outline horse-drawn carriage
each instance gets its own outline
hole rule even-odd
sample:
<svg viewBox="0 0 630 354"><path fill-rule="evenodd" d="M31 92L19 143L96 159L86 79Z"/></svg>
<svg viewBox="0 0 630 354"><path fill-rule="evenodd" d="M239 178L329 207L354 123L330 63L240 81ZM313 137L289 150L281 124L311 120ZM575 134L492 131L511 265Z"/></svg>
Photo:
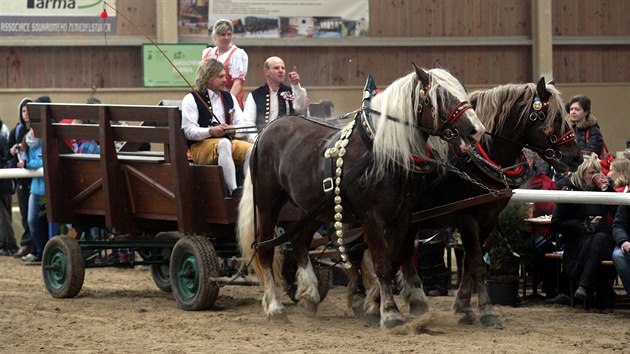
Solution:
<svg viewBox="0 0 630 354"><path fill-rule="evenodd" d="M43 257L43 275L45 286L52 296L60 298L75 297L83 285L85 268L114 266L119 267L149 266L154 281L161 290L172 291L180 307L189 310L200 310L210 308L215 301L221 284L253 284L255 279L246 278L230 279L237 267L233 265L235 257L240 257L234 233L239 199L229 197L220 167L195 165L187 160L185 139L181 130L181 116L178 107L156 106L89 105L66 104L30 104L29 109L35 132L43 137L47 211L49 221L85 231L84 236L59 235L48 241ZM66 142L73 139L99 141L100 154L73 153ZM298 219L300 212L289 205L283 210L282 219L286 221ZM329 269L317 272L322 277L321 296L326 297L330 277ZM67 118L95 121L99 124L62 124L56 122ZM153 151L138 151L140 145L152 144ZM119 258L119 250L125 250L133 255ZM91 237L89 230L97 230L97 237ZM287 287L290 295L293 287L289 280ZM123 120L127 125L111 124Z"/></svg>
<svg viewBox="0 0 630 354"><path fill-rule="evenodd" d="M32 121L38 121L45 143L45 164L49 220L61 223L94 223L115 230L118 236L97 244L61 236L50 241L44 255L44 280L53 297L72 297L81 289L84 267L99 265L86 261L85 251L132 247L142 256L141 264L151 265L156 284L170 285L181 308L202 309L212 305L222 282L217 256L236 255L234 228L238 216L239 247L246 260L253 259L265 290L263 305L269 319L286 320L286 312L275 291L274 250L267 246L290 240L297 264L294 298L307 313L314 314L327 289L322 272L314 271L308 250L314 232L319 221L333 221L338 255L350 269L349 302L356 314L389 329L405 322L392 297L392 276L399 267L409 291L403 296L412 314L421 314L429 308L420 281L411 263L412 236L407 232L411 222L460 211L441 223L460 226L466 252L463 281L454 306L465 324L478 321L469 301L473 284L478 291L481 322L487 326L500 327L500 320L484 288L485 270L481 256L481 244L494 225L510 194L496 191L523 183L521 149L527 146L560 171L576 169L582 156L564 117L558 91L541 79L538 84L508 85L471 96L471 105L461 84L447 72L436 68L428 71L417 70L396 81L370 103L356 112L355 119L342 129L299 118L276 119L260 135L254 151L241 202L228 197L218 166L192 166L185 158L185 143L180 127L179 111L173 107L33 105ZM347 248L341 221L360 223L375 266L379 289L366 296L356 262ZM63 140L75 137L98 140L101 146L100 157L62 153ZM114 141L162 143L160 154L116 151ZM53 123L54 118L98 118L99 126L65 126ZM274 227L283 220L300 220L282 237L275 237ZM154 127L110 125L111 120L155 122ZM464 199L484 195L490 207L474 208L479 202L461 204ZM455 152L459 169L448 163L447 151ZM489 139L471 107L484 113L479 118L489 130ZM434 135L452 143L428 143ZM460 203L459 210L448 203ZM434 188L437 181L445 190Z"/></svg>

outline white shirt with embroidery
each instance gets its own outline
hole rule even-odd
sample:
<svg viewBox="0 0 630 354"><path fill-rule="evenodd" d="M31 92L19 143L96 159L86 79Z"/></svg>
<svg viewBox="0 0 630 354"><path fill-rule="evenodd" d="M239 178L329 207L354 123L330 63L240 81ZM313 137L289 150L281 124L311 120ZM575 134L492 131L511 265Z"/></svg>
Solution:
<svg viewBox="0 0 630 354"><path fill-rule="evenodd" d="M297 114L306 114L308 103L307 91L299 83L296 85L291 84L291 88L293 92L293 108ZM244 108L244 125L248 126L252 126L256 125L256 103L251 93L249 93ZM268 122L275 120L279 114L279 102L277 93L270 89L270 103L269 118ZM247 141L254 142L258 134L247 134Z"/></svg>
<svg viewBox="0 0 630 354"><path fill-rule="evenodd" d="M228 65L228 72L232 79L233 80L238 79L245 80L247 74L248 66L248 56L244 50L233 45L228 51L217 56L218 47L207 48L203 50L202 55L202 59L207 58L212 58L216 59L224 64L226 60L234 47L236 49L230 58Z"/></svg>

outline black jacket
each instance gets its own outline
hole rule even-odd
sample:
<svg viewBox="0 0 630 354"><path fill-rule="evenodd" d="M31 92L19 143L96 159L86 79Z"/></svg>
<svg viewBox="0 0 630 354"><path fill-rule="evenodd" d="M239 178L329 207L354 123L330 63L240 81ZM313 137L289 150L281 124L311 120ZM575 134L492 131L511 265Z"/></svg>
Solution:
<svg viewBox="0 0 630 354"><path fill-rule="evenodd" d="M616 245L619 246L626 241L630 241L630 237L628 231L630 228L629 221L630 223L630 205L620 205L617 210L613 223L612 228L612 234Z"/></svg>

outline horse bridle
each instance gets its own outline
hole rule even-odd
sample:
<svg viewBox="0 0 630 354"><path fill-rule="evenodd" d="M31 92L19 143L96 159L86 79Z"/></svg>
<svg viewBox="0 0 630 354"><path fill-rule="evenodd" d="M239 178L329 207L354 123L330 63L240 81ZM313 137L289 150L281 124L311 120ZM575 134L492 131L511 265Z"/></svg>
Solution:
<svg viewBox="0 0 630 354"><path fill-rule="evenodd" d="M450 113L448 117L444 117L438 113L438 118L442 126L432 129L426 128L419 124L415 128L430 135L437 136L447 141L454 139L460 136L460 133L454 123L469 109L473 109L468 101L461 101ZM434 108L428 95L426 95L430 88L429 84L424 84L418 92L418 104L416 114L416 120L421 121L423 111L425 107ZM362 109L367 113L382 115L382 113L369 107L363 107ZM387 119L410 126L410 124L406 122L402 122L399 118L388 115L385 115ZM433 111L431 115L434 118Z"/></svg>
<svg viewBox="0 0 630 354"><path fill-rule="evenodd" d="M574 131L570 129L565 133L559 137L557 136L552 128L549 132L543 131L549 143L543 147L538 147L512 140L496 134L486 131L486 133L492 137L527 148L541 155L550 160L554 159L560 161L562 157L562 153L559 149L559 146L570 142L576 139ZM543 101L536 92L528 117L529 121L525 129L527 130L537 121L541 121L545 120L547 115L546 111L549 105L549 101Z"/></svg>

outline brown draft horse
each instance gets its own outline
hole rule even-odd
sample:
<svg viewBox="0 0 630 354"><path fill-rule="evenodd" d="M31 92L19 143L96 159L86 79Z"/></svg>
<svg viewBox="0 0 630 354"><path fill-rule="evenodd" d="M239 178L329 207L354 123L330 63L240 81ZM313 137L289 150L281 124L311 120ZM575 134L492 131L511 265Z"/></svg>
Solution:
<svg viewBox="0 0 630 354"><path fill-rule="evenodd" d="M437 150L438 157L445 158L449 145L462 152L469 148L468 139L479 141L485 130L472 109L468 109L467 97L462 84L444 69L423 70L416 67L415 71L395 81L381 93L372 99L369 109L359 110L355 120L341 130L300 117L283 117L268 125L259 135L253 151L241 201L239 205L238 234L240 247L245 260L253 258L256 271L264 291L262 302L264 311L270 320L287 321L286 309L278 298L275 281L280 277L280 270L274 266L274 248L251 249L253 244L272 239L280 210L288 201L306 212L327 196L321 185L330 175L325 173L326 156L330 153L330 144L334 144L338 152L332 172L338 176L332 186L340 186L339 181L348 178L350 183L335 191L334 203L326 206L323 213L303 229L299 236L291 240L298 267L296 297L299 307L308 315L315 315L320 301L317 289L317 280L308 255L308 249L313 233L322 222L334 221L336 230L341 233L341 222L361 223L365 231L364 237L373 255L380 284L380 296L383 301L380 310L381 327L389 328L402 324L405 320L394 302L391 285L394 275L401 262L400 256L406 248L407 230L411 208L418 202L424 184L410 183L409 174L413 168L413 157L426 157L427 147ZM457 128L450 145L428 140L427 127L431 135L440 135L442 131L451 130ZM353 182L349 176L355 172L355 166L362 166L363 156L372 154L373 158Z"/></svg>
<svg viewBox="0 0 630 354"><path fill-rule="evenodd" d="M533 150L560 172L575 171L582 161L582 155L572 130L567 124L560 94L554 86L545 84L544 77L536 84L509 84L482 91L470 93L470 101L488 132L476 150L502 172L503 176L494 173L489 169L470 162L466 172L488 188L497 189L509 187L516 188L524 182L522 178L526 172L521 151L524 146ZM460 323L465 324L482 323L485 327L502 328L500 317L491 302L485 289L486 267L482 258L481 246L497 223L499 215L510 199L504 198L483 205L457 211L442 217L425 221L420 227L435 228L454 226L460 231L465 252L462 280L456 296L454 311L462 315ZM434 180L418 209L430 208L487 193L488 189L464 181L451 172ZM403 264L404 287L417 287L417 282L410 282L417 274L410 259ZM477 291L479 318L471 308L471 293L474 286ZM378 302L374 291L369 291L364 308L369 309L371 302ZM354 289L349 289L349 303L353 293ZM409 233L414 234L417 228L411 227Z"/></svg>

